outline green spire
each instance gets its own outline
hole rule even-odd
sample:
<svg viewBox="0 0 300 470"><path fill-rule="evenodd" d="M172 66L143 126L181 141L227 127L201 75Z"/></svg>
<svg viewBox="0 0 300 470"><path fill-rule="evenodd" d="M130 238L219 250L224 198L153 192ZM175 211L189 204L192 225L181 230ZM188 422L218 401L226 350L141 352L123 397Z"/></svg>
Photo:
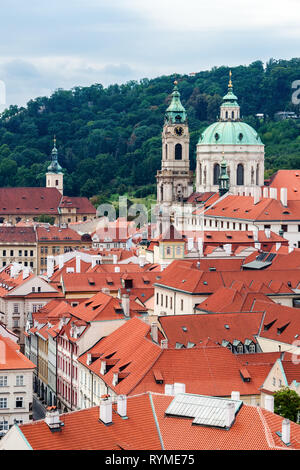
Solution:
<svg viewBox="0 0 300 470"><path fill-rule="evenodd" d="M48 167L48 171L52 173L62 173L62 167L59 165L58 160L58 152L56 146L56 139L54 135L54 146L51 153L52 160L50 165Z"/></svg>
<svg viewBox="0 0 300 470"><path fill-rule="evenodd" d="M223 153L223 157L220 166L219 188L219 192L220 196L224 195L229 189L229 177L227 173L227 163L224 157L224 151Z"/></svg>
<svg viewBox="0 0 300 470"><path fill-rule="evenodd" d="M181 103L180 98L180 94L177 86L178 82L176 80L174 83L174 88L172 94L172 99L170 104L166 111L166 113L165 117L166 121L173 123L173 124L178 123L182 123L186 122L187 118L186 110L185 109Z"/></svg>
<svg viewBox="0 0 300 470"><path fill-rule="evenodd" d="M230 69L229 76L228 91L226 95L223 98L223 102L222 106L238 106L238 101L237 103L238 98L234 95L233 90L232 92L233 88L231 77L232 75L232 73Z"/></svg>

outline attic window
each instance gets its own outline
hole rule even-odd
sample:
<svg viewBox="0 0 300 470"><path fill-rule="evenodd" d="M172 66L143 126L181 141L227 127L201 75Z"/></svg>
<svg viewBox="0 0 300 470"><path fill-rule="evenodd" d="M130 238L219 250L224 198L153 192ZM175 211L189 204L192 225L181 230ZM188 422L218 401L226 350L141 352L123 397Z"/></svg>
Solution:
<svg viewBox="0 0 300 470"><path fill-rule="evenodd" d="M240 141L243 139L243 134L241 133L240 132L238 137Z"/></svg>
<svg viewBox="0 0 300 470"><path fill-rule="evenodd" d="M221 136L217 133L215 133L215 140L218 141L220 137Z"/></svg>
<svg viewBox="0 0 300 470"><path fill-rule="evenodd" d="M274 324L277 320L276 318L274 321L273 319L273 321L269 323L264 325L264 331L268 331Z"/></svg>
<svg viewBox="0 0 300 470"><path fill-rule="evenodd" d="M290 214L290 212L286 210L287 211L283 211L283 214Z"/></svg>
<svg viewBox="0 0 300 470"><path fill-rule="evenodd" d="M277 334L280 335L287 327L290 323L289 321L288 323L279 328L277 328Z"/></svg>
<svg viewBox="0 0 300 470"><path fill-rule="evenodd" d="M247 234L248 238L253 239L253 235L249 234L248 235Z"/></svg>
<svg viewBox="0 0 300 470"><path fill-rule="evenodd" d="M93 278L88 278L88 281L89 285L95 285L95 282Z"/></svg>
<svg viewBox="0 0 300 470"><path fill-rule="evenodd" d="M185 332L187 332L187 327L183 326L182 325L182 330Z"/></svg>
<svg viewBox="0 0 300 470"><path fill-rule="evenodd" d="M122 372L126 367L127 369L128 365L130 365L130 362L124 365L119 368L119 372Z"/></svg>
<svg viewBox="0 0 300 470"><path fill-rule="evenodd" d="M242 378L243 381L246 382L250 382L251 380L251 376L246 368L242 368L241 370L240 368L240 374Z"/></svg>
<svg viewBox="0 0 300 470"><path fill-rule="evenodd" d="M208 234L207 233L206 237L211 239L212 237L212 235Z"/></svg>
<svg viewBox="0 0 300 470"><path fill-rule="evenodd" d="M158 370L154 369L156 370L153 370L153 374L156 382L158 384L163 384L164 381L162 373Z"/></svg>
<svg viewBox="0 0 300 470"><path fill-rule="evenodd" d="M231 239L232 239L232 236L227 234L226 233L226 238Z"/></svg>
<svg viewBox="0 0 300 470"><path fill-rule="evenodd" d="M113 357L116 353L117 352L114 352L110 354L106 356L105 355L105 359L109 359Z"/></svg>
<svg viewBox="0 0 300 470"><path fill-rule="evenodd" d="M102 305L96 305L91 308L94 310L98 309L98 308Z"/></svg>
<svg viewBox="0 0 300 470"><path fill-rule="evenodd" d="M210 266L209 271L216 271L216 267L211 267Z"/></svg>
<svg viewBox="0 0 300 470"><path fill-rule="evenodd" d="M204 281L203 283L204 285L208 285L207 281Z"/></svg>
<svg viewBox="0 0 300 470"><path fill-rule="evenodd" d="M223 326L227 329L231 329L230 328L228 324L226 324Z"/></svg>
<svg viewBox="0 0 300 470"><path fill-rule="evenodd" d="M89 307L87 306L91 305L92 301L88 302L86 302L85 305L85 307Z"/></svg>

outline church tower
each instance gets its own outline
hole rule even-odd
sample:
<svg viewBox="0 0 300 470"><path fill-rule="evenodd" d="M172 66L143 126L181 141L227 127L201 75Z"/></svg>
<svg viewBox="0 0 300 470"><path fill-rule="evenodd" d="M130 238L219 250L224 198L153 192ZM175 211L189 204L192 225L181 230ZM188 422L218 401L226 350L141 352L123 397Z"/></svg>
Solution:
<svg viewBox="0 0 300 470"><path fill-rule="evenodd" d="M59 190L62 195L63 193L63 176L62 167L59 165L58 160L58 152L56 146L56 139L54 136L54 147L53 147L51 156L52 158L51 164L49 165L48 170L46 174L46 187L55 188Z"/></svg>
<svg viewBox="0 0 300 470"><path fill-rule="evenodd" d="M165 120L162 135L162 159L161 170L158 171L156 176L157 182L157 203L170 205L184 201L190 196L193 191L193 172L190 171L189 152L189 141L190 139L187 121L187 113L180 100L180 95L177 85L175 80L171 102L165 113Z"/></svg>

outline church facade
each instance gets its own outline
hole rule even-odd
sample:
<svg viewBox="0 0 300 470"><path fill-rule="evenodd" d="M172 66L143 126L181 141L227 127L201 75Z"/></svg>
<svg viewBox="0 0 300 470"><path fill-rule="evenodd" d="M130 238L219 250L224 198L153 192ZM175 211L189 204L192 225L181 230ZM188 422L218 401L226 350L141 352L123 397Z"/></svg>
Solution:
<svg viewBox="0 0 300 470"><path fill-rule="evenodd" d="M162 205L177 205L188 200L193 193L220 192L221 196L227 191L235 193L246 193L249 189L260 188L264 185L264 145L256 131L250 126L242 121L237 97L233 92L233 88L230 71L230 77L227 94L223 98L218 121L208 126L200 136L197 146L196 170L195 175L190 171L189 150L189 135L187 113L180 100L180 96L176 81L172 96L171 103L166 112L162 136L162 165L156 176L157 182L157 204Z"/></svg>

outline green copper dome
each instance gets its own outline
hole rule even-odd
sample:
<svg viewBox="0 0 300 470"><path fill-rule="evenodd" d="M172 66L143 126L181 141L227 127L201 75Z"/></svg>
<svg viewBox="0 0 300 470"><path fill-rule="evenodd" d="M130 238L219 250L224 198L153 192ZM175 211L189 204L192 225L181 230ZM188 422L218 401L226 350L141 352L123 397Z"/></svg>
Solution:
<svg viewBox="0 0 300 470"><path fill-rule="evenodd" d="M166 113L165 117L167 121L173 123L173 124L178 123L183 123L186 121L187 117L186 111L182 104L180 100L180 94L177 87L177 82L174 82L175 84L172 94L172 99L170 104L166 111Z"/></svg>
<svg viewBox="0 0 300 470"><path fill-rule="evenodd" d="M199 139L198 143L203 145L207 144L228 145L262 145L262 141L257 133L252 127L245 123L240 121L220 121L212 124L202 133Z"/></svg>

